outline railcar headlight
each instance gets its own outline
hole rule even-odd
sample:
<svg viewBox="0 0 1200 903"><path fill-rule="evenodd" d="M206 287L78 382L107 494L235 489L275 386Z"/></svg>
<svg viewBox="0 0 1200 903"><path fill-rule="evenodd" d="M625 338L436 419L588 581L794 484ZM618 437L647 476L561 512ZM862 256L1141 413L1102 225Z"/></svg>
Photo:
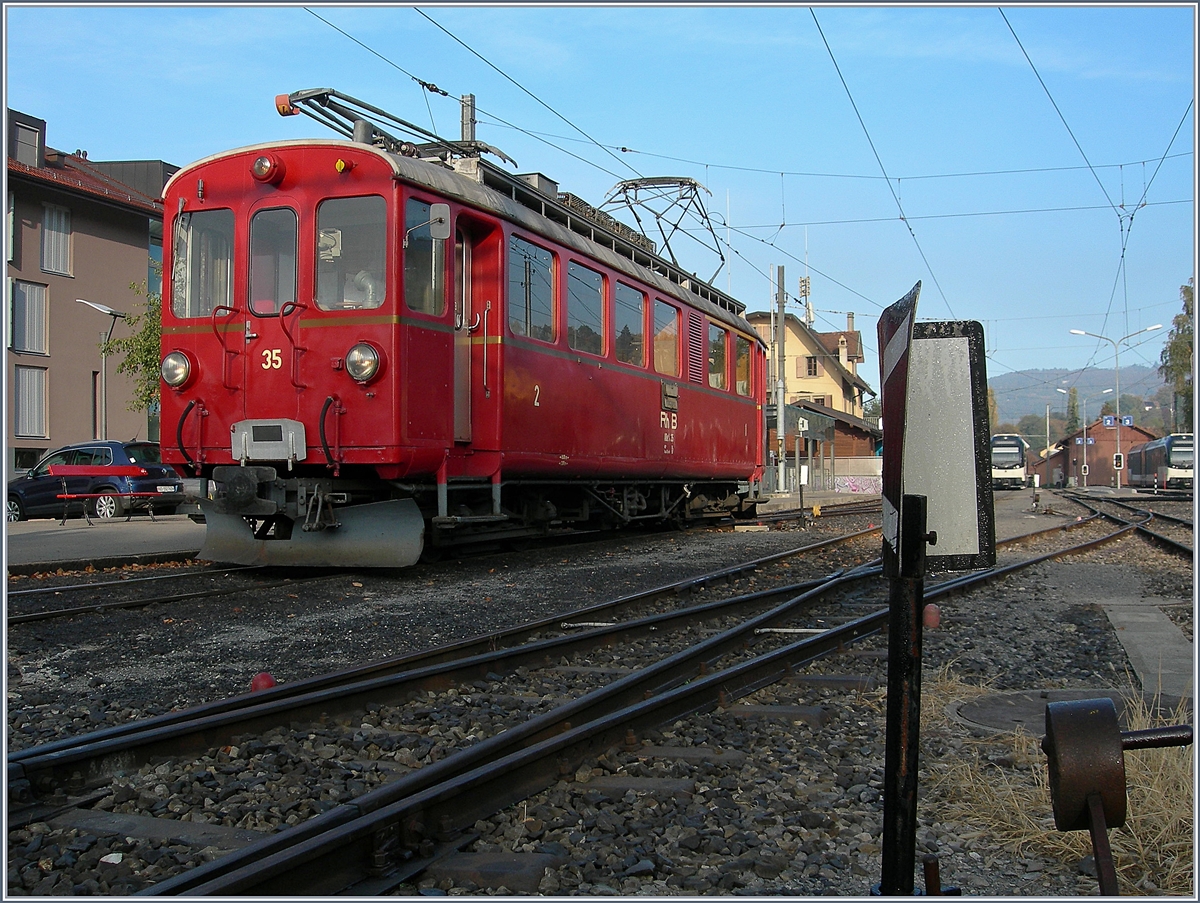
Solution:
<svg viewBox="0 0 1200 903"><path fill-rule="evenodd" d="M191 371L190 361L183 352L175 351L165 355L160 368L162 377L165 383L172 388L177 388L183 385L189 378Z"/></svg>
<svg viewBox="0 0 1200 903"><path fill-rule="evenodd" d="M375 347L367 343L356 343L347 353L345 359L346 370L352 378L359 382L365 383L376 377L380 370L380 353Z"/></svg>
<svg viewBox="0 0 1200 903"><path fill-rule="evenodd" d="M277 185L283 179L285 172L283 161L273 154L263 154L255 159L251 166L251 173L254 179L267 184Z"/></svg>

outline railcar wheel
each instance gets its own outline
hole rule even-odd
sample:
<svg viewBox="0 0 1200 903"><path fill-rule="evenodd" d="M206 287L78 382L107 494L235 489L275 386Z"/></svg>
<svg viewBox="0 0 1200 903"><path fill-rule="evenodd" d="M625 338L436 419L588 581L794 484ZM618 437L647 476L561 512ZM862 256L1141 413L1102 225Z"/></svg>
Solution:
<svg viewBox="0 0 1200 903"><path fill-rule="evenodd" d="M94 499L93 508L93 513L97 518L106 519L112 519L122 516L125 512L125 504L123 499L116 495L105 493Z"/></svg>
<svg viewBox="0 0 1200 903"><path fill-rule="evenodd" d="M15 496L9 496L7 500L6 517L7 522L13 522L25 520L26 516L22 505L19 499Z"/></svg>

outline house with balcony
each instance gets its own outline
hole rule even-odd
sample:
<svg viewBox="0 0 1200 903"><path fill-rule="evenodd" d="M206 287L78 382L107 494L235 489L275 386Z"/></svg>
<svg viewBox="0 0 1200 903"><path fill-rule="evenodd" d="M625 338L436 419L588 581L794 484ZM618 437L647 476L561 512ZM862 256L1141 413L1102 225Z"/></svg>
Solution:
<svg viewBox="0 0 1200 903"><path fill-rule="evenodd" d="M162 186L179 167L156 160L90 162L85 151L65 152L47 145L47 122L27 114L7 109L6 423L7 478L29 467L47 450L90 439L158 439L157 411L128 411L133 381L116 371L119 359L101 357L100 346L111 330L114 338L129 334L123 320L102 310L136 314L140 298L129 286L147 283L151 291L159 291L158 272L150 263L162 260Z"/></svg>

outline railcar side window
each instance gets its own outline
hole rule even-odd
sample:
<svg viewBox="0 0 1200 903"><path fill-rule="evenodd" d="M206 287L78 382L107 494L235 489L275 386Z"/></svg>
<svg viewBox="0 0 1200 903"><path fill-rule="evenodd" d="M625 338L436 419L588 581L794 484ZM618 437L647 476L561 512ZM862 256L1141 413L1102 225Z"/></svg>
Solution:
<svg viewBox="0 0 1200 903"><path fill-rule="evenodd" d="M415 199L408 199L406 206L405 226L407 239L404 269L406 305L410 310L440 316L445 312L445 241L435 241L430 234L431 205Z"/></svg>
<svg viewBox="0 0 1200 903"><path fill-rule="evenodd" d="M572 349L599 356L604 353L603 332L603 300L604 280L601 274L572 261L568 263L567 286L567 323L568 344Z"/></svg>
<svg viewBox="0 0 1200 903"><path fill-rule="evenodd" d="M708 381L710 388L725 389L727 385L727 334L725 330L710 322L708 332Z"/></svg>
<svg viewBox="0 0 1200 903"><path fill-rule="evenodd" d="M737 394L748 397L751 393L751 344L748 339L739 335L735 337L735 385Z"/></svg>
<svg viewBox="0 0 1200 903"><path fill-rule="evenodd" d="M677 376L679 372L678 366L679 356L678 350L680 329L679 325L680 313L674 306L660 300L656 300L654 318L654 367L657 372L669 375Z"/></svg>
<svg viewBox="0 0 1200 903"><path fill-rule="evenodd" d="M276 316L283 305L296 300L297 220L295 212L289 208L273 208L259 211L252 219L250 226L250 287L249 304L251 312L259 316Z"/></svg>
<svg viewBox="0 0 1200 903"><path fill-rule="evenodd" d="M383 304L386 288L386 202L379 196L328 199L319 205L317 219L317 267L316 304L322 310L377 308Z"/></svg>
<svg viewBox="0 0 1200 903"><path fill-rule="evenodd" d="M622 283L616 283L615 300L616 356L619 361L640 366L645 365L644 338L644 317L645 297L643 293Z"/></svg>
<svg viewBox="0 0 1200 903"><path fill-rule="evenodd" d="M527 336L549 342L555 341L553 256L550 251L536 246L514 235L510 237L508 258L509 310L509 328L513 334Z"/></svg>
<svg viewBox="0 0 1200 903"><path fill-rule="evenodd" d="M175 221L173 242L172 287L171 307L173 315L179 318L209 317L216 306L232 306L231 276L234 229L234 213L228 209L215 209L180 214Z"/></svg>

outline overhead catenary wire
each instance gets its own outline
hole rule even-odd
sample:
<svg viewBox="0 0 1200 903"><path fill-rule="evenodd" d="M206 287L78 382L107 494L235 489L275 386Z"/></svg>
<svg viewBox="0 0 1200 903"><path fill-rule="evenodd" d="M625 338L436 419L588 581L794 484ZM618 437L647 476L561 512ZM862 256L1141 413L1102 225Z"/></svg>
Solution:
<svg viewBox="0 0 1200 903"><path fill-rule="evenodd" d="M450 98L452 94L433 83L422 79L404 69L389 58L305 6L306 11L360 47L418 83L425 91ZM580 155L554 144L538 134L523 128L502 118L492 111L477 107L477 113L492 117L505 126L519 132L584 164L595 168L616 179L621 179L620 175Z"/></svg>
<svg viewBox="0 0 1200 903"><path fill-rule="evenodd" d="M414 7L414 11L420 15L532 99L587 139L594 146L600 149L634 173L639 178L644 176L637 169L612 152L607 146L603 145L548 104L530 91L485 57L422 10Z"/></svg>
<svg viewBox="0 0 1200 903"><path fill-rule="evenodd" d="M852 107L865 135L882 173L885 177L900 214L900 218L905 224L929 273L951 316L955 316L953 310L919 242L911 225L907 219L901 202L872 139L851 92L817 18L815 11L810 7L810 13Z"/></svg>

